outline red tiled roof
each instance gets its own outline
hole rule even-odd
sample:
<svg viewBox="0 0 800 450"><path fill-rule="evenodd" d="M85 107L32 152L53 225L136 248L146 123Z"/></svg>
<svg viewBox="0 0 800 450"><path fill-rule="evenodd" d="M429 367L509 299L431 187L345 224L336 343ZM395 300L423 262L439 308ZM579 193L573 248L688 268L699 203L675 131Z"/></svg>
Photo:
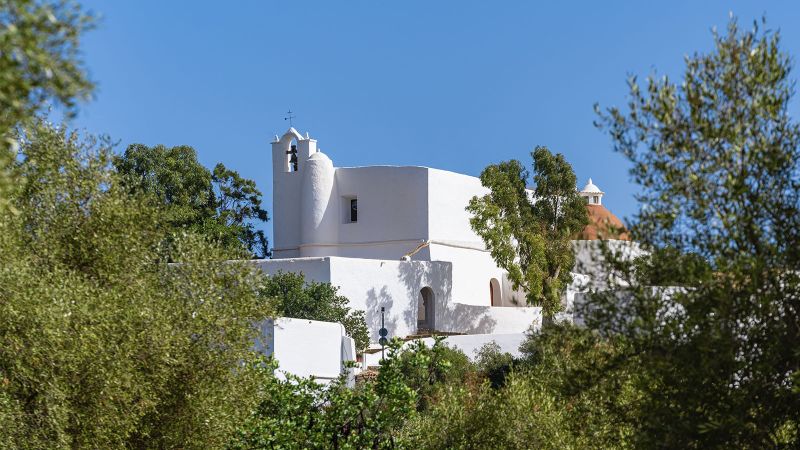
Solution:
<svg viewBox="0 0 800 450"><path fill-rule="evenodd" d="M578 236L577 239L582 240L605 240L609 239L624 240L630 240L627 230L621 220L602 205L586 204L589 217L589 223Z"/></svg>

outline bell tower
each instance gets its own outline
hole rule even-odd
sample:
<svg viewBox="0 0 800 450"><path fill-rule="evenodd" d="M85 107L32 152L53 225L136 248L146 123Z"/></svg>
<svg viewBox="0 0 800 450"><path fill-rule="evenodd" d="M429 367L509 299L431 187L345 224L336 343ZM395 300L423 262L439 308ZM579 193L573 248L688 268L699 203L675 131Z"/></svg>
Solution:
<svg viewBox="0 0 800 450"><path fill-rule="evenodd" d="M284 258L300 256L299 247L301 240L300 232L301 226L301 193L303 173L309 157L316 153L316 140L310 138L307 133L304 138L295 128L291 127L280 137L276 135L272 144L273 204L273 226L274 240L273 258Z"/></svg>

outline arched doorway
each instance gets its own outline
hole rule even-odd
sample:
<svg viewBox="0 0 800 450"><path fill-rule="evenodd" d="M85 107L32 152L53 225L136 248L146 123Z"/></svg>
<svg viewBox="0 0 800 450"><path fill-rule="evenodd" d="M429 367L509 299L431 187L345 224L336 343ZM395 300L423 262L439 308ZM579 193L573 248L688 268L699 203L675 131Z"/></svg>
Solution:
<svg viewBox="0 0 800 450"><path fill-rule="evenodd" d="M434 321L435 313L434 309L435 299L433 290L429 287L425 287L421 289L418 302L417 327L418 332L433 331L434 329Z"/></svg>
<svg viewBox="0 0 800 450"><path fill-rule="evenodd" d="M489 284L490 290L490 306L501 306L501 293L500 284L498 280L492 277Z"/></svg>

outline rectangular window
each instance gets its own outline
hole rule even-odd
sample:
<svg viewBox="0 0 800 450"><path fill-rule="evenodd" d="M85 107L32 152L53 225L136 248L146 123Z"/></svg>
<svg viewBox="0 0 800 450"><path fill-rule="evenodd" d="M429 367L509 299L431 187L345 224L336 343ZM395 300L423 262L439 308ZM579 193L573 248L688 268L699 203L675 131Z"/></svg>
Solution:
<svg viewBox="0 0 800 450"><path fill-rule="evenodd" d="M347 195L341 197L341 222L345 224L350 223L356 223L358 220L358 212L357 197L354 195Z"/></svg>
<svg viewBox="0 0 800 450"><path fill-rule="evenodd" d="M350 222L357 222L358 218L357 202L357 198L353 198L351 199L350 200Z"/></svg>

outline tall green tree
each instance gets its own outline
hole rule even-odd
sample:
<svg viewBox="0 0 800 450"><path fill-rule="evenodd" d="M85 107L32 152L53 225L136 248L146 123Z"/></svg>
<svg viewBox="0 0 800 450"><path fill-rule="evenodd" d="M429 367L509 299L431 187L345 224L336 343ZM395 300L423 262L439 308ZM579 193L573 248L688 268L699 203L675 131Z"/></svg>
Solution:
<svg viewBox="0 0 800 450"><path fill-rule="evenodd" d="M259 380L242 362L252 359L253 323L270 315L268 305L257 295L264 277L249 264L222 263L234 254L190 232L177 234L162 218L162 211L141 194L131 194L111 165L112 153L108 144L42 123L29 128L12 172L17 187L10 199L17 213L0 215L0 448L220 448L252 407ZM159 246L172 234L174 265L164 258Z"/></svg>
<svg viewBox="0 0 800 450"><path fill-rule="evenodd" d="M780 33L764 29L764 22L744 31L733 18L723 34L714 33L714 47L709 53L686 56L686 71L677 83L666 77L650 77L642 87L635 77L630 79L628 107L599 110L599 126L611 135L615 148L633 162L632 175L640 187L638 196L642 206L632 230L635 237L653 250L653 258L636 263L637 270L619 265L631 286L623 295L594 295L587 313L587 324L605 335L626 342L625 352L614 360L614 368L632 364L647 377L639 403L630 406L637 411L633 441L637 447L706 448L759 448L796 447L800 442L800 259L800 166L800 128L788 112L794 92L791 58L780 49ZM683 278L682 289L652 289L636 276L682 265L669 275Z"/></svg>
<svg viewBox="0 0 800 450"><path fill-rule="evenodd" d="M572 279L570 271L576 262L570 239L589 222L584 200L578 194L576 188L576 178L571 166L561 154L553 155L546 147L537 147L532 153L535 188L530 196L527 190L529 173L519 161L515 160L489 166L480 174L482 185L490 190L489 194L471 199L467 209L472 215L470 222L473 229L483 240L498 266L506 270L515 289L524 289L528 303L542 306L546 316L551 316L562 309L562 296Z"/></svg>
<svg viewBox="0 0 800 450"><path fill-rule="evenodd" d="M80 37L93 26L94 19L76 3L66 1L0 0L0 204L4 203L4 193L10 186L7 171L13 160L18 144L14 129L32 119L49 100L64 106L68 114L73 112L78 100L87 99L93 89L80 58Z"/></svg>
<svg viewBox="0 0 800 450"><path fill-rule="evenodd" d="M255 228L255 223L268 221L268 214L261 206L261 193L257 188L254 181L241 177L238 173L218 163L212 172L197 161L197 152L190 146L165 147L161 145L150 147L139 144L133 144L127 148L124 154L115 159L114 163L118 171L123 174L130 189L150 195L164 207L167 222L176 229L190 230L203 235L231 249L242 249L244 254L257 257L266 257L268 253L268 242L263 231Z"/></svg>

